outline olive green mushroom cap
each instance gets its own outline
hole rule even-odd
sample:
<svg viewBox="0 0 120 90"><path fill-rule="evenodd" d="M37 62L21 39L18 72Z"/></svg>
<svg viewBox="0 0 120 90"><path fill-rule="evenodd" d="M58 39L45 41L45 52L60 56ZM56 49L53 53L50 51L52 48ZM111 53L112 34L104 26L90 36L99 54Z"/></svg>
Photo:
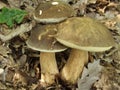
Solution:
<svg viewBox="0 0 120 90"><path fill-rule="evenodd" d="M114 46L115 44L115 42L110 32L104 25L97 21L91 18L87 17L73 17L68 19L64 22L60 23L60 25L58 27L58 34L56 35L56 39L61 43L64 45L68 46L69 47L82 50L98 52L107 50Z"/></svg>
<svg viewBox="0 0 120 90"><path fill-rule="evenodd" d="M30 36L26 42L26 43L28 46L30 48L34 50L40 51L43 52L57 52L64 51L66 48L67 50L67 48L55 40L55 38L53 38L54 34L56 34L56 25L37 25L36 28L35 26L31 32L31 35Z"/></svg>
<svg viewBox="0 0 120 90"><path fill-rule="evenodd" d="M39 4L37 8L35 10L34 15L34 19L38 21L38 22L45 23L54 23L62 21L69 17L73 16L74 15L74 11L72 7L68 4L62 1L58 0L54 0L50 1L47 1Z"/></svg>

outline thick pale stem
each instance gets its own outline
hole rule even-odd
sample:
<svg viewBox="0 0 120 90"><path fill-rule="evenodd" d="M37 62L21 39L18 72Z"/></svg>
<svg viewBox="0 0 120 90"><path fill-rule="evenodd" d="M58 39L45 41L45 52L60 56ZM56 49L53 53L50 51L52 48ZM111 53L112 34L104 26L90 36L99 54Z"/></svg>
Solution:
<svg viewBox="0 0 120 90"><path fill-rule="evenodd" d="M79 77L83 70L84 66L88 61L88 53L89 52L75 49L72 49L69 57L67 62L61 71L61 76L62 80L66 81L68 83L75 84L77 81Z"/></svg>
<svg viewBox="0 0 120 90"><path fill-rule="evenodd" d="M56 76L59 72L57 66L56 60L55 57L55 53L51 53L41 52L40 55L40 59L41 73L41 81L43 81L45 83L49 85L55 83L55 80Z"/></svg>

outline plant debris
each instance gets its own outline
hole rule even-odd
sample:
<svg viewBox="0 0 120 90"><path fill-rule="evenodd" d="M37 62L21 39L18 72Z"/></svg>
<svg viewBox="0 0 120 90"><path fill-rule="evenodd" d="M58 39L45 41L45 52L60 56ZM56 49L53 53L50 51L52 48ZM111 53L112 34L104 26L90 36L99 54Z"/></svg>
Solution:
<svg viewBox="0 0 120 90"><path fill-rule="evenodd" d="M81 77L78 81L78 88L75 90L90 90L93 84L94 83L101 78L100 77L103 67L100 65L100 60L96 60L98 61L94 61L93 63L89 63L86 69L86 66L83 70L83 72Z"/></svg>
<svg viewBox="0 0 120 90"><path fill-rule="evenodd" d="M107 27L112 34L115 41L117 45L111 49L103 53L90 53L89 56L90 61L89 62L84 69L81 76L80 76L78 81L75 86L62 81L58 76L55 81L56 83L52 85L45 87L42 86L40 81L41 79L41 71L39 62L39 58L40 52L32 50L26 46L26 41L31 34L31 32L32 28L36 26L36 22L33 18L33 13L35 9L39 3L43 3L48 1L50 0L0 0L0 90L120 90L120 0L61 0L69 4L74 10L76 14L75 15L76 17L80 17L87 16L96 19ZM67 61L68 58L70 53L71 49L69 49L62 52L56 53L56 57L59 70L61 70ZM40 25L44 25L43 23Z"/></svg>

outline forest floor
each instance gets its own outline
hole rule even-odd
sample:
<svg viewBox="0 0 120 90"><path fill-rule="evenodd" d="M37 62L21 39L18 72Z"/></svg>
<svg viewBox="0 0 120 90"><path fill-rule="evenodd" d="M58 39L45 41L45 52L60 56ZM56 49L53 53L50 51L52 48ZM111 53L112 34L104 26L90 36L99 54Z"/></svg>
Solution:
<svg viewBox="0 0 120 90"><path fill-rule="evenodd" d="M114 39L117 44L117 46L105 52L101 53L89 53L89 63L84 67L83 72L76 85L68 85L60 80L57 80L56 84L46 87L45 88L41 87L39 80L40 80L40 73L39 55L39 51L35 51L29 48L26 44L26 40L27 40L29 36L31 31L30 31L35 25L32 15L34 10L40 2L44 1L46 0L0 0L0 13L2 9L2 7L15 8L26 10L29 14L30 15L26 16L24 22L23 22L19 24L14 24L14 26L12 30L11 28L10 30L6 24L0 24L0 90L120 90L120 37L120 0L71 0L69 3L74 9L76 13L76 16L81 17L86 16L97 19L99 21L105 25L109 30L112 34ZM69 57L70 49L69 49L62 52L56 53L56 57L59 70L66 63L66 59ZM18 34L14 35L15 32L13 29L18 30L20 31L22 29L24 30L28 28L29 30L23 33ZM12 32L11 36L7 33ZM22 25L21 27L19 26Z"/></svg>

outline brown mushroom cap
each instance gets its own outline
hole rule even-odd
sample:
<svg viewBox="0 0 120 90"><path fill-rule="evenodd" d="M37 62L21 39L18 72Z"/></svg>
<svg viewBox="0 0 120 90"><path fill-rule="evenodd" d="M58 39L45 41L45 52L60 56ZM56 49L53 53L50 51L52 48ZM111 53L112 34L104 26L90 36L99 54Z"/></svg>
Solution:
<svg viewBox="0 0 120 90"><path fill-rule="evenodd" d="M68 4L62 1L57 0L53 0L51 1L47 1L43 3L40 3L36 9L35 8L34 19L38 21L38 22L47 23L54 23L59 22L64 20L68 17L70 17L74 15L74 11L72 7Z"/></svg>
<svg viewBox="0 0 120 90"><path fill-rule="evenodd" d="M116 44L115 43L115 42L110 32L109 31L104 25L97 21L88 17L72 17L74 18L70 18L64 22L61 23L58 27L58 33L56 37L57 40L61 43L69 47L82 50L91 51L95 51L95 52L108 50L109 49Z"/></svg>
<svg viewBox="0 0 120 90"><path fill-rule="evenodd" d="M61 44L57 42L56 42L55 38L52 37L56 34L56 25L37 25L31 32L31 34L29 38L26 42L29 48L39 51L46 52L58 52L63 51L68 48L66 48L66 47Z"/></svg>

